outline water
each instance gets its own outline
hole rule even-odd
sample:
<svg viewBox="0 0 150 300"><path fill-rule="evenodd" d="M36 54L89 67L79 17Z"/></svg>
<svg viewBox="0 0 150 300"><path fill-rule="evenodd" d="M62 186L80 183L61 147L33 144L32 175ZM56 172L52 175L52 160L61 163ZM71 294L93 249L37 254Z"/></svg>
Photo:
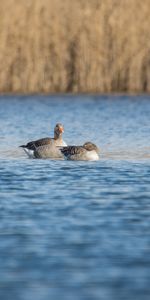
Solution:
<svg viewBox="0 0 150 300"><path fill-rule="evenodd" d="M125 299L148 300L150 293L150 233L150 141L149 137L150 129L150 98L145 96L133 97L124 96L112 97L85 96L81 97L64 96L52 97L34 96L22 97L0 97L0 103L0 299L28 300L32 299L41 300L57 299L68 300L100 300ZM86 141L94 141L101 149L101 159L97 162L78 162L51 160L36 160L28 159L19 145L36 138L53 135L53 128L56 122L62 122L65 127L64 140L69 144L82 144Z"/></svg>

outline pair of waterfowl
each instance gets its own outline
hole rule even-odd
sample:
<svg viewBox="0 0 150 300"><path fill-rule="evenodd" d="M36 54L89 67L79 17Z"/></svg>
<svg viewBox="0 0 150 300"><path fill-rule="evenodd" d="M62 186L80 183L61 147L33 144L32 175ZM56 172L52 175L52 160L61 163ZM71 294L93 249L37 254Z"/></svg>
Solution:
<svg viewBox="0 0 150 300"><path fill-rule="evenodd" d="M94 144L90 142L86 142L83 146L67 146L67 145L63 140L62 135L64 131L64 128L62 124L59 123L55 125L54 132L54 138L50 138L48 137L29 142L25 145L21 145L21 146L30 158L64 158L70 160L98 160L99 158L99 151L98 147Z"/></svg>

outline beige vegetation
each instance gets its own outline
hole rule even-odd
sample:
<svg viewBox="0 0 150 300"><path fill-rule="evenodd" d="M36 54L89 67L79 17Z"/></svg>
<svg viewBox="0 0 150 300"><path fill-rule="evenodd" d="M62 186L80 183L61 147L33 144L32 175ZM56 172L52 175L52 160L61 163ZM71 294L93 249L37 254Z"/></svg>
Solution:
<svg viewBox="0 0 150 300"><path fill-rule="evenodd" d="M150 92L150 0L41 0L0 0L0 92L31 93L78 92Z"/></svg>

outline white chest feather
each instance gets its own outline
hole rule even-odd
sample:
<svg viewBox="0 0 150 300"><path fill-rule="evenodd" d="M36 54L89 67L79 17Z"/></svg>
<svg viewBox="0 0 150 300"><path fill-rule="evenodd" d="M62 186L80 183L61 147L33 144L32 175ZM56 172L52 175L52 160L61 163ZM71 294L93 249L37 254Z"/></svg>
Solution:
<svg viewBox="0 0 150 300"><path fill-rule="evenodd" d="M90 161L94 160L92 161L96 160L99 160L99 156L96 151L92 150L94 151L87 151L86 155L87 159L88 160L92 160Z"/></svg>
<svg viewBox="0 0 150 300"><path fill-rule="evenodd" d="M60 146L66 147L67 146L66 142L62 141L62 145Z"/></svg>

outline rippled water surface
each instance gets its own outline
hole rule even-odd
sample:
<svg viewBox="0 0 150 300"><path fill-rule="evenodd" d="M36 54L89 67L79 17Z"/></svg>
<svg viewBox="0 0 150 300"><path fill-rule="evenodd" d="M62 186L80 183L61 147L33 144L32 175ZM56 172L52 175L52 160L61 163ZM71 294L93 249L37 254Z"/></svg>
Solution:
<svg viewBox="0 0 150 300"><path fill-rule="evenodd" d="M32 299L41 300L81 300L100 300L125 299L148 300L150 296L150 98L145 96L135 97L102 97L94 96L74 97L70 96L48 97L39 96L25 97L1 97L0 96L0 299L28 300ZM77 162L53 160L40 160L28 159L19 145L31 140L53 134L53 129L56 122L62 122L65 127L64 140L69 144L82 144L86 141L94 141L101 149L101 157L99 161L93 162Z"/></svg>

